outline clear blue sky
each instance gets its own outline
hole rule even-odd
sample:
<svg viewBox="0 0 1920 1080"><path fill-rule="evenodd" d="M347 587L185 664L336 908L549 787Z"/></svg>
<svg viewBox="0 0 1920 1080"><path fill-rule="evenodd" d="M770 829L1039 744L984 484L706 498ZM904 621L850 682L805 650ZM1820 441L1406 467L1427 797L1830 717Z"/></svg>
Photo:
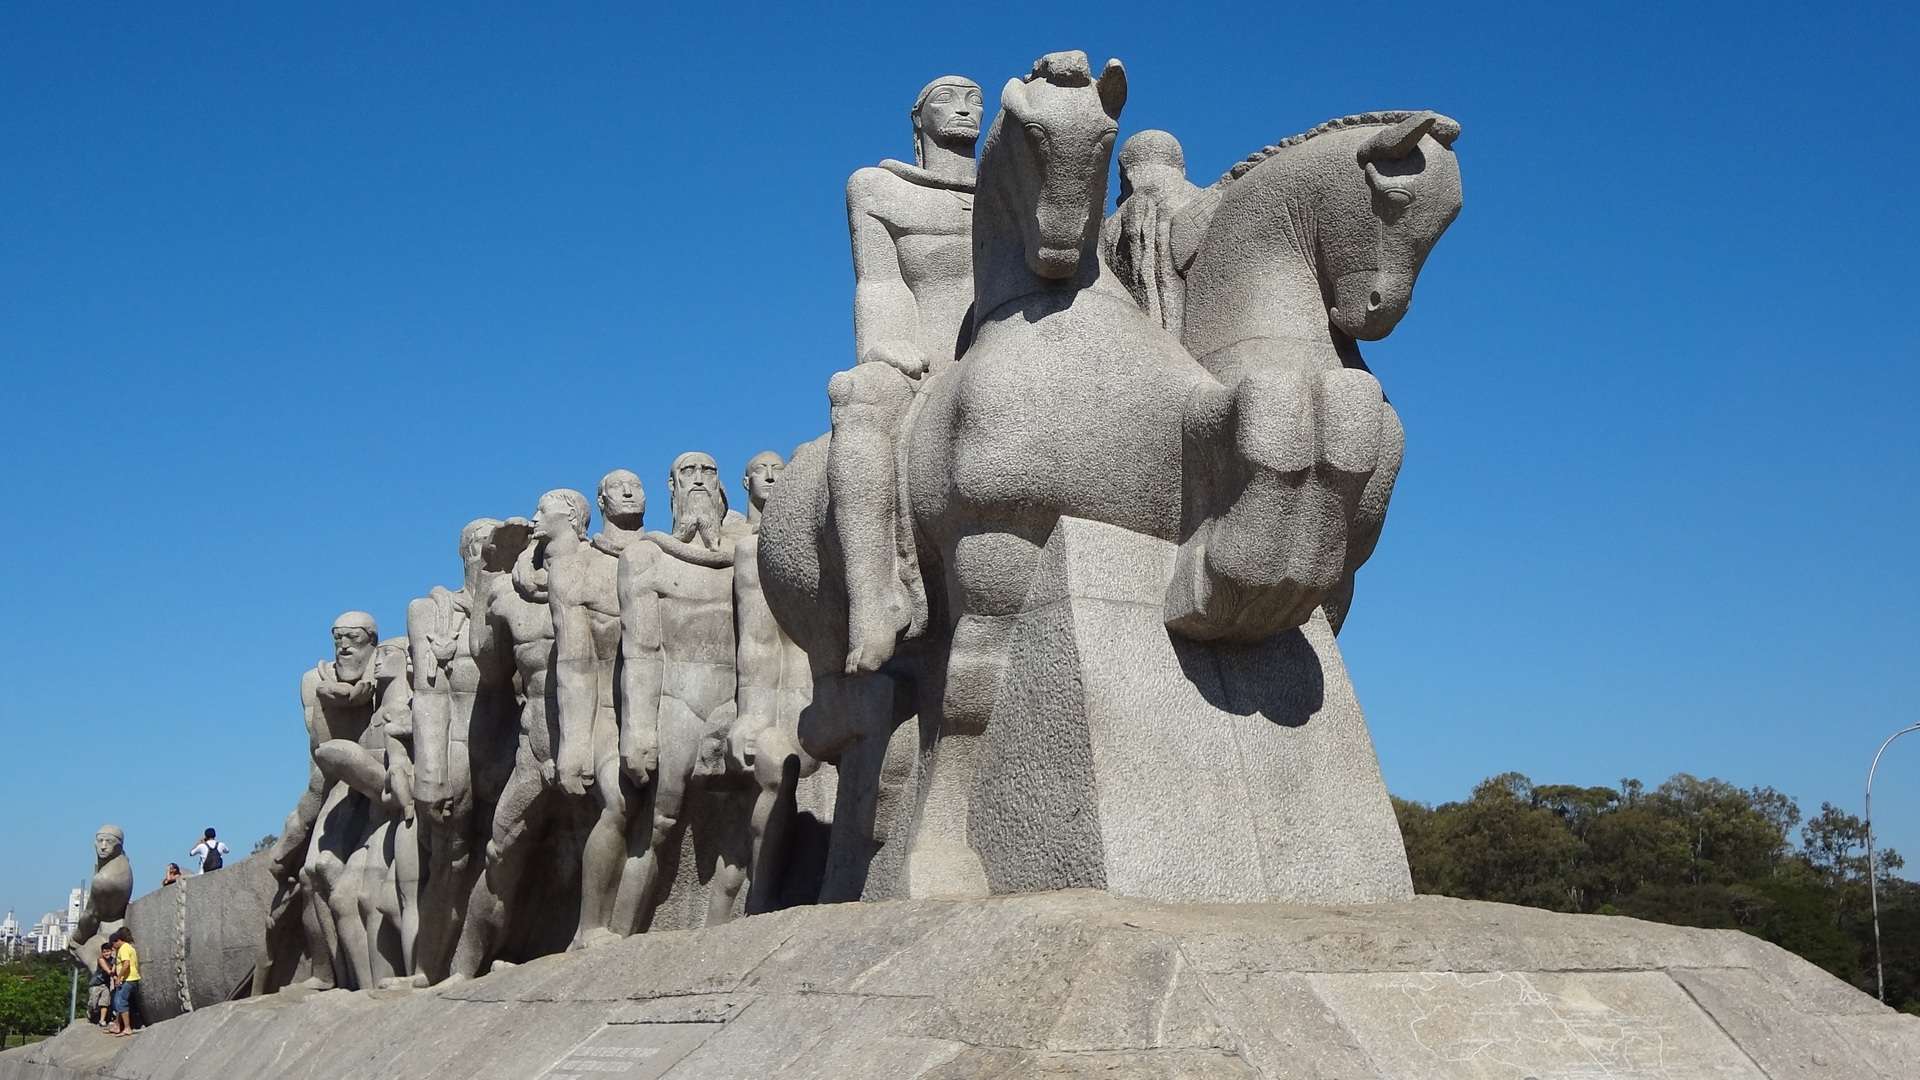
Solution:
<svg viewBox="0 0 1920 1080"><path fill-rule="evenodd" d="M17 523L0 595L0 901L38 915L87 874L91 832L105 819L125 825L141 891L211 823L239 849L279 826L306 777L297 678L328 652L331 617L361 607L398 633L408 597L457 578L456 533L471 516L528 513L540 491L632 466L655 494L675 452L709 448L731 476L762 447L787 450L825 428L827 375L852 361L843 181L856 166L909 153L907 107L926 78L955 70L996 91L1042 52L1074 47L1127 62L1132 90L1122 130L1172 129L1203 183L1250 150L1335 115L1382 107L1433 107L1459 118L1467 209L1429 262L1411 315L1370 357L1407 423L1409 450L1384 541L1364 576L1344 647L1393 791L1443 801L1509 768L1545 781L1605 784L1686 770L1859 808L1860 780L1878 738L1916 716L1915 302L1916 22L1910 7L1773 16L1749 4L1645 12L1531 4L1498 11L1377 3L1347 8L1061 5L837 6L833 15L721 5L405 6L10 7L0 17L0 450L0 500ZM1882 837L1920 858L1920 738L1882 768Z"/></svg>

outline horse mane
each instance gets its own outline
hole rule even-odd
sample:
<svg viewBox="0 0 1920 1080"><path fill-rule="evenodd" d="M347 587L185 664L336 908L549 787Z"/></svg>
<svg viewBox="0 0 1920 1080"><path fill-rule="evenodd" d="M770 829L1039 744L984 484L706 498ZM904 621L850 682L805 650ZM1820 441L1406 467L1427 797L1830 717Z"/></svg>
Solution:
<svg viewBox="0 0 1920 1080"><path fill-rule="evenodd" d="M1278 153L1324 134L1357 126L1379 126L1390 125L1417 114L1420 110L1387 110L1353 114L1331 119L1304 132L1286 138L1260 149L1234 165L1210 187L1222 188Z"/></svg>

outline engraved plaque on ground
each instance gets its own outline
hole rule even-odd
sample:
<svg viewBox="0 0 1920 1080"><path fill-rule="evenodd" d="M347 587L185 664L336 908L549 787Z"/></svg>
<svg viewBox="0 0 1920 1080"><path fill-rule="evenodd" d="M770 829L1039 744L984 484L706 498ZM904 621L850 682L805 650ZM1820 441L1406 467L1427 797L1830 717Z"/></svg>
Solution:
<svg viewBox="0 0 1920 1080"><path fill-rule="evenodd" d="M655 1080L699 1046L722 1025L714 1024L624 1024L606 1026L578 1044L542 1075L542 1080Z"/></svg>

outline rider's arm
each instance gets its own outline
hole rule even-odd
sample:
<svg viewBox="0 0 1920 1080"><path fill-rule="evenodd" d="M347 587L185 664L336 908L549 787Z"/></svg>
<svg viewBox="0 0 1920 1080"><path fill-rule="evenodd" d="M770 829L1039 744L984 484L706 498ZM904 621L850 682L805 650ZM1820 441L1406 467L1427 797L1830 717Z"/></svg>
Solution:
<svg viewBox="0 0 1920 1080"><path fill-rule="evenodd" d="M903 276L893 235L878 214L875 186L891 176L876 167L854 172L847 185L848 221L855 277L854 324L856 362L886 362L916 375L926 360L918 355L919 328L917 303Z"/></svg>

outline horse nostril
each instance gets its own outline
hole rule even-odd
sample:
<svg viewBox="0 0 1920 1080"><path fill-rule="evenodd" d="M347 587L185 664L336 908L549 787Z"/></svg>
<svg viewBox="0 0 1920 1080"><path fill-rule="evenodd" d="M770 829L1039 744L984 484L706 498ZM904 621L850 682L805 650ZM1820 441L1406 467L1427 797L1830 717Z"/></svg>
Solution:
<svg viewBox="0 0 1920 1080"><path fill-rule="evenodd" d="M1381 294L1377 291L1371 291L1369 297L1369 311L1376 310L1381 306L1382 300Z"/></svg>

